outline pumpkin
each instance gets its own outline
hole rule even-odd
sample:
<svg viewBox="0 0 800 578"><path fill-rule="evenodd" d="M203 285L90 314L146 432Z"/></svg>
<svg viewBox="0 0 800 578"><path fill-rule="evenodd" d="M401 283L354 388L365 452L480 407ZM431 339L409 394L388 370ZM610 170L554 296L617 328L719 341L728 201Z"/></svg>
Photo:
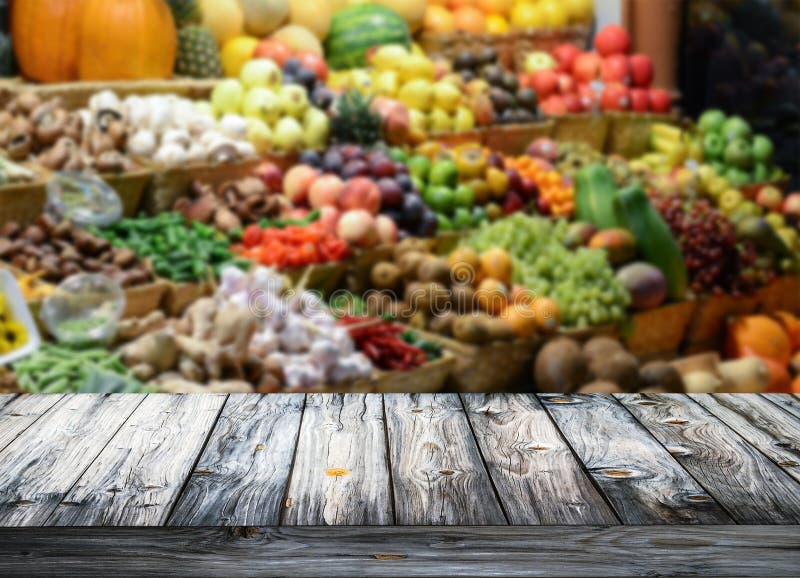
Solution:
<svg viewBox="0 0 800 578"><path fill-rule="evenodd" d="M170 77L174 67L177 49L176 29L171 11L164 0L83 0L84 6L79 53L78 75L81 80L126 80Z"/></svg>
<svg viewBox="0 0 800 578"><path fill-rule="evenodd" d="M784 311L774 313L773 317L782 325L789 337L792 345L793 350L800 350L800 320L794 315Z"/></svg>
<svg viewBox="0 0 800 578"><path fill-rule="evenodd" d="M791 360L792 349L789 337L779 323L764 315L740 317L731 322L728 328L726 351L727 355L732 358L738 358L750 356L757 356L768 361L773 361L786 368Z"/></svg>
<svg viewBox="0 0 800 578"><path fill-rule="evenodd" d="M781 394L790 393L792 385L792 379L786 367L775 361L766 358L764 361L769 370L770 376L770 382L767 391L769 393L779 393Z"/></svg>
<svg viewBox="0 0 800 578"><path fill-rule="evenodd" d="M40 82L65 82L78 79L78 57L81 22L84 0L18 0L12 4L11 18L12 42L20 70L25 77ZM110 45L105 48L105 52L111 52Z"/></svg>
<svg viewBox="0 0 800 578"><path fill-rule="evenodd" d="M794 379L790 386L790 393L792 393L796 395L800 394L800 376L799 376Z"/></svg>

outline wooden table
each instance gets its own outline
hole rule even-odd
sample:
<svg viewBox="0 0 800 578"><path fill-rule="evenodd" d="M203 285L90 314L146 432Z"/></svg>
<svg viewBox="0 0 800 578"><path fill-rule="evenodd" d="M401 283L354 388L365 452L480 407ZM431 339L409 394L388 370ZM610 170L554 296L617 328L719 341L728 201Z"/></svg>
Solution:
<svg viewBox="0 0 800 578"><path fill-rule="evenodd" d="M211 575L230 576L407 575L629 576L634 575L793 576L800 574L800 399L792 396L610 396L456 395L97 396L0 396L0 575Z"/></svg>

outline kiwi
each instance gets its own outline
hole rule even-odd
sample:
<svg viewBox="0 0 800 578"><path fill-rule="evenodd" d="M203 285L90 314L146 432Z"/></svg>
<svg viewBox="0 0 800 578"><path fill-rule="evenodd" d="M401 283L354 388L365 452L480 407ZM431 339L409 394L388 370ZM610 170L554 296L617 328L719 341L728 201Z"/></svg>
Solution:
<svg viewBox="0 0 800 578"><path fill-rule="evenodd" d="M620 342L612 338L600 336L602 337L595 337L587 341L582 349L584 353L590 361L592 361L597 358L608 358L614 353L624 350Z"/></svg>
<svg viewBox="0 0 800 578"><path fill-rule="evenodd" d="M534 374L539 391L545 393L566 393L571 392L586 382L588 373L587 362L579 344L574 340L567 338L559 338L549 342L543 347L536 358Z"/></svg>
<svg viewBox="0 0 800 578"><path fill-rule="evenodd" d="M381 317L392 312L393 299L390 295L372 291L366 296L365 305L368 315Z"/></svg>
<svg viewBox="0 0 800 578"><path fill-rule="evenodd" d="M685 393L685 388L681 374L675 367L668 363L660 361L653 361L640 368L640 383L642 390L654 388L664 389L666 393Z"/></svg>
<svg viewBox="0 0 800 578"><path fill-rule="evenodd" d="M636 391L640 385L639 374L639 363L637 358L625 350L620 350L607 357L596 357L590 361L589 369L590 373L594 379L602 381L609 381L617 384L626 391L631 392Z"/></svg>
<svg viewBox="0 0 800 578"><path fill-rule="evenodd" d="M486 343L489 339L489 332L482 317L468 316L459 316L454 320L453 327L453 336L459 341L470 344L480 345Z"/></svg>
<svg viewBox="0 0 800 578"><path fill-rule="evenodd" d="M423 311L416 311L413 315L408 321L408 325L415 329L421 330L425 330L428 328L429 322L428 314Z"/></svg>
<svg viewBox="0 0 800 578"><path fill-rule="evenodd" d="M431 256L426 257L422 262L418 268L418 279L422 282L432 282L439 283L447 287L452 283L450 267L446 259L439 257Z"/></svg>
<svg viewBox="0 0 800 578"><path fill-rule="evenodd" d="M624 393L622 389L615 383L604 381L595 381L579 388L576 392L578 394L617 394Z"/></svg>
<svg viewBox="0 0 800 578"><path fill-rule="evenodd" d="M475 290L472 286L459 284L455 284L451 289L451 302L455 311L460 314L465 314L473 312L475 305Z"/></svg>
<svg viewBox="0 0 800 578"><path fill-rule="evenodd" d="M383 262L373 266L371 271L370 278L373 287L380 290L396 290L402 279L402 273L399 267L393 263Z"/></svg>
<svg viewBox="0 0 800 578"><path fill-rule="evenodd" d="M418 280L418 269L427 256L426 254L418 251L411 251L402 255L399 259L397 263L403 277L407 281L414 281Z"/></svg>
<svg viewBox="0 0 800 578"><path fill-rule="evenodd" d="M429 328L432 332L449 337L453 335L453 327L458 316L455 312L448 312L441 315L434 316L429 323Z"/></svg>
<svg viewBox="0 0 800 578"><path fill-rule="evenodd" d="M395 261L397 261L406 253L412 252L429 253L430 248L427 240L412 237L408 237L398 243L393 250L393 256Z"/></svg>
<svg viewBox="0 0 800 578"><path fill-rule="evenodd" d="M483 319L483 323L487 329L490 341L512 341L516 338L516 334L512 326L506 319L498 318L488 318Z"/></svg>

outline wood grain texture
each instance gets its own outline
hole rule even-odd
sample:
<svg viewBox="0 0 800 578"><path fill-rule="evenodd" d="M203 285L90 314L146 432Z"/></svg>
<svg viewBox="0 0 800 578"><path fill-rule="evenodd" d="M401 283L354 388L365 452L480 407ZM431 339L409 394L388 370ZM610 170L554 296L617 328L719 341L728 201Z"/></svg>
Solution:
<svg viewBox="0 0 800 578"><path fill-rule="evenodd" d="M463 401L484 459L510 523L521 525L611 525L619 523L613 511L589 479L567 444L535 396L531 395L488 394L463 395Z"/></svg>
<svg viewBox="0 0 800 578"><path fill-rule="evenodd" d="M6 447L19 435L28 428L64 398L60 395L26 395L17 397L14 401L7 399L8 403L0 410L0 450Z"/></svg>
<svg viewBox="0 0 800 578"><path fill-rule="evenodd" d="M735 395L731 394L711 395L705 394L690 396L741 436L797 481L800 482L800 418L795 418L759 395Z"/></svg>
<svg viewBox="0 0 800 578"><path fill-rule="evenodd" d="M61 502L47 521L47 525L60 526L156 526L163 525L195 463L227 397L223 395L172 396L151 395L146 397Z"/></svg>
<svg viewBox="0 0 800 578"><path fill-rule="evenodd" d="M628 395L620 397L621 401L652 434L666 447L674 449L673 455L740 524L800 524L800 485L757 450L699 404L682 395Z"/></svg>
<svg viewBox="0 0 800 578"><path fill-rule="evenodd" d="M386 449L382 399L380 395L328 395L314 394L307 397L295 458L295 462L282 515L282 523L288 525L384 525L393 523L390 482Z"/></svg>
<svg viewBox="0 0 800 578"><path fill-rule="evenodd" d="M283 498L289 478L303 410L304 395L231 395L169 521L173 526L278 526Z"/></svg>
<svg viewBox="0 0 800 578"><path fill-rule="evenodd" d="M17 397L17 394L0 394L0 408L4 407L6 405L11 402L11 401Z"/></svg>
<svg viewBox="0 0 800 578"><path fill-rule="evenodd" d="M0 532L0 569L4 576L147 576L276 576L307 577L330 576L511 576L518 577L679 576L756 577L797 576L800 565L800 530L796 527L757 526L653 527L449 527L301 528L34 528Z"/></svg>
<svg viewBox="0 0 800 578"><path fill-rule="evenodd" d="M800 418L800 397L795 395L785 394L766 394L761 396L798 418Z"/></svg>
<svg viewBox="0 0 800 578"><path fill-rule="evenodd" d="M612 397L599 395L577 396L544 395L539 398L577 455L611 503L622 522L626 524L727 524L733 521L713 499L637 421L629 412Z"/></svg>
<svg viewBox="0 0 800 578"><path fill-rule="evenodd" d="M43 523L70 489L144 398L143 396L121 395L78 395L67 397L47 415L47 419L24 431L0 453L0 526L39 525Z"/></svg>
<svg viewBox="0 0 800 578"><path fill-rule="evenodd" d="M385 395L387 423L397 525L498 525L507 523L479 451L461 402L457 395L437 394Z"/></svg>

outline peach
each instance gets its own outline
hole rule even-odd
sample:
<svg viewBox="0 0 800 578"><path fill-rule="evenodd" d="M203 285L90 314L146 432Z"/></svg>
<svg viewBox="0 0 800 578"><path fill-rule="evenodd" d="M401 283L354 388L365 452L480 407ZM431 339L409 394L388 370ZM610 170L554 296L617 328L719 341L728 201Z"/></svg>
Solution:
<svg viewBox="0 0 800 578"><path fill-rule="evenodd" d="M363 209L355 209L344 213L339 220L337 226L337 236L352 245L363 247L372 247L376 245L378 241L378 236L374 217L367 211Z"/></svg>
<svg viewBox="0 0 800 578"><path fill-rule="evenodd" d="M345 186L344 182L336 175L328 174L316 179L311 186L308 193L309 204L314 209L320 209L323 207L333 207L337 206L340 196Z"/></svg>
<svg viewBox="0 0 800 578"><path fill-rule="evenodd" d="M398 228L395 222L390 217L383 215L378 215L375 220L375 224L379 240L381 244L396 244L398 237Z"/></svg>
<svg viewBox="0 0 800 578"><path fill-rule="evenodd" d="M307 203L309 190L311 186L318 177L320 173L315 169L307 165L297 165L291 169L285 174L283 183L284 195L295 205L301 205Z"/></svg>
<svg viewBox="0 0 800 578"><path fill-rule="evenodd" d="M320 216L319 221L325 230L332 234L336 234L338 223L342 214L335 206L323 206L320 210Z"/></svg>
<svg viewBox="0 0 800 578"><path fill-rule="evenodd" d="M355 177L347 182L339 198L339 207L344 211L362 209L374 216L379 212L381 204L381 193L379 187L371 180L365 177Z"/></svg>

